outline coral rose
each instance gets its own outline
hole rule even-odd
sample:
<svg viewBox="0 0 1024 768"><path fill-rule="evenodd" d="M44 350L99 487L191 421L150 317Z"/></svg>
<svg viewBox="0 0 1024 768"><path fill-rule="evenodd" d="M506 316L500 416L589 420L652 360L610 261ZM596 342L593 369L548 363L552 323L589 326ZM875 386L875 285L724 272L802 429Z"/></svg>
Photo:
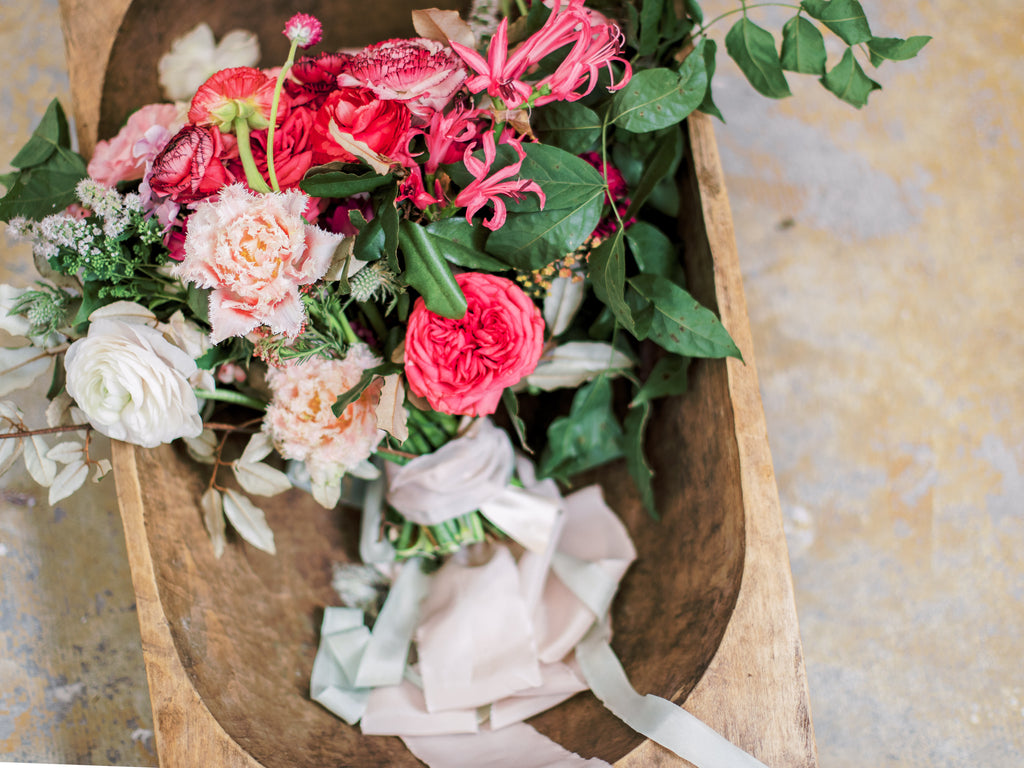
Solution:
<svg viewBox="0 0 1024 768"><path fill-rule="evenodd" d="M477 416L488 415L495 411L503 391L534 371L543 347L544 323L540 311L523 291L509 279L482 273L465 273L455 276L467 300L468 309L464 317L457 320L444 318L427 310L422 297L417 300L408 323L405 351L405 370L412 392L427 399L433 409L444 413Z"/></svg>
<svg viewBox="0 0 1024 768"><path fill-rule="evenodd" d="M411 122L411 114L405 106L395 101L380 101L370 90L349 88L342 88L332 93L317 112L313 128L313 140L314 162L319 164L333 161L350 162L359 162L360 158L344 146L354 141L360 143L373 152L388 157L393 155L407 137Z"/></svg>
<svg viewBox="0 0 1024 768"><path fill-rule="evenodd" d="M305 312L299 294L299 287L313 283L324 275L330 265L334 251L343 237L306 224L302 217L309 198L295 189L283 193L252 195L240 183L224 188L217 202L200 202L189 219L184 261L175 267L173 274L179 278L213 290L210 297L211 342L216 344L228 337L244 335L260 325L268 325L273 332L293 336L299 333L305 320Z"/></svg>

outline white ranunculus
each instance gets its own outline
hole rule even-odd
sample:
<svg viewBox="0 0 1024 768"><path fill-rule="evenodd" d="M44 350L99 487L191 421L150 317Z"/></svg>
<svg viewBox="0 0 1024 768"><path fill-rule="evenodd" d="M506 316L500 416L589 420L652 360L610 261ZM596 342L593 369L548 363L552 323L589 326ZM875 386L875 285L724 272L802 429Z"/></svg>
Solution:
<svg viewBox="0 0 1024 768"><path fill-rule="evenodd" d="M164 55L158 62L159 79L168 98L173 101L190 101L197 89L213 74L222 69L241 66L255 67L260 57L258 40L252 32L237 30L230 32L217 44L211 29L206 23L202 23L174 42L170 52Z"/></svg>
<svg viewBox="0 0 1024 768"><path fill-rule="evenodd" d="M153 447L180 437L196 437L202 430L199 403L187 379L196 371L196 364L186 353L166 340L160 332L145 325L127 323L111 319L99 319L91 324L88 336L75 342L66 353L67 390L87 416L92 426L109 437L146 447Z"/></svg>

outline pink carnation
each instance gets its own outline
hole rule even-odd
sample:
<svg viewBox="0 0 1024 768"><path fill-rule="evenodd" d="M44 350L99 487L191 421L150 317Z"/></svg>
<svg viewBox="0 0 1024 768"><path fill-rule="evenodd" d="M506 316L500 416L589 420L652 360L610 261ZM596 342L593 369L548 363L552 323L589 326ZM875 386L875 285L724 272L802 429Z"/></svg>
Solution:
<svg viewBox="0 0 1024 768"><path fill-rule="evenodd" d="M245 335L260 325L268 325L273 332L293 336L299 333L306 318L298 287L313 283L324 275L330 265L334 251L342 237L306 224L302 217L309 197L295 190L274 194L253 195L238 183L222 189L218 202L203 201L195 205L195 211L189 218L184 260L174 270L175 276L204 288L213 288L210 298L211 343L217 343L228 337Z"/></svg>
<svg viewBox="0 0 1024 768"><path fill-rule="evenodd" d="M378 430L375 412L382 384L379 378L366 389L358 399L347 407L340 417L335 417L331 409L338 396L348 391L359 382L365 370L380 365L380 360L364 345L351 346L344 360L313 357L303 362L270 369L266 379L274 396L264 418L264 430L269 434L283 457L306 462L314 482L330 482L371 455L384 434Z"/></svg>
<svg viewBox="0 0 1024 768"><path fill-rule="evenodd" d="M369 46L351 60L347 69L338 76L338 85L342 87L362 87L370 89L379 99L399 101L406 104L416 117L427 119L436 111L443 109L466 79L468 72L460 57L440 42L423 38L389 40Z"/></svg>
<svg viewBox="0 0 1024 768"><path fill-rule="evenodd" d="M158 126L169 129L176 124L180 125L177 108L171 104L151 104L142 107L130 116L125 125L112 140L97 143L87 169L89 176L102 184L112 187L121 181L141 179L146 171L146 158L136 156L134 152L135 146L146 134L151 127Z"/></svg>
<svg viewBox="0 0 1024 768"><path fill-rule="evenodd" d="M455 277L467 299L468 309L464 317L458 320L448 319L427 310L422 298L418 299L409 318L405 350L405 372L412 392L427 399L433 409L444 413L477 416L489 415L495 411L503 391L534 371L543 347L544 323L540 312L529 297L514 283L506 278L484 273L463 273Z"/></svg>

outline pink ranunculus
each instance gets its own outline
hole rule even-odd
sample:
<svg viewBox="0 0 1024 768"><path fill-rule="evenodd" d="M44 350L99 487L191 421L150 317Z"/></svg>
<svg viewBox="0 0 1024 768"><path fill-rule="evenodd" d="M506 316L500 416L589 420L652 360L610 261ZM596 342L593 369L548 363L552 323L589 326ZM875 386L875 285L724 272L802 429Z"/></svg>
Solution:
<svg viewBox="0 0 1024 768"><path fill-rule="evenodd" d="M455 277L467 299L468 309L464 317L458 320L444 318L427 310L422 297L417 300L408 322L405 351L405 372L412 392L427 399L432 408L443 413L477 416L494 413L504 389L516 383L535 369L543 347L544 323L540 312L529 297L514 283L506 278L484 273L463 273Z"/></svg>
<svg viewBox="0 0 1024 768"><path fill-rule="evenodd" d="M341 237L306 224L302 217L309 197L295 190L280 193L253 195L241 183L222 189L217 202L203 201L195 206L195 212L189 217L184 260L174 268L174 276L204 288L213 288L210 298L211 343L217 343L228 337L244 335L265 324L273 332L293 336L299 333L306 318L298 287L313 283L326 273Z"/></svg>
<svg viewBox="0 0 1024 768"><path fill-rule="evenodd" d="M209 78L197 91L192 100L188 115L190 123L203 126L230 126L236 118L245 119L251 129L268 128L275 85L275 81L258 69L247 67L236 67L219 71Z"/></svg>
<svg viewBox="0 0 1024 768"><path fill-rule="evenodd" d="M112 187L121 181L141 179L146 171L146 160L135 155L134 150L136 143L143 138L148 130L154 126L170 128L176 124L180 125L177 108L172 104L160 104L145 105L129 117L125 125L112 140L97 143L87 169L90 177L103 184Z"/></svg>
<svg viewBox="0 0 1024 768"><path fill-rule="evenodd" d="M301 363L289 363L280 368L270 367L266 379L272 393L272 401L266 412L264 428L283 457L306 462L313 482L329 482L369 457L380 441L383 433L378 430L375 411L383 381L380 377L366 389L358 399L347 407L340 417L333 416L332 407L338 397L358 384L365 370L379 365L381 361L363 344L352 345L343 360L312 357Z"/></svg>
<svg viewBox="0 0 1024 768"><path fill-rule="evenodd" d="M149 179L149 186L154 196L169 197L177 203L187 203L202 199L214 194L224 186L235 182L235 176L221 163L225 156L225 146L220 131L214 128L187 125L170 140L160 154L154 159Z"/></svg>
<svg viewBox="0 0 1024 768"><path fill-rule="evenodd" d="M468 72L460 57L450 48L437 41L423 38L393 39L371 45L355 55L346 71L338 76L338 85L342 87L362 87L370 89L380 99L404 102L416 117L426 121L435 111L443 110L467 77Z"/></svg>
<svg viewBox="0 0 1024 768"><path fill-rule="evenodd" d="M358 162L359 158L343 147L338 138L349 138L362 143L378 154L389 157L396 153L403 139L407 138L411 121L411 115L408 109L399 102L380 100L368 89L343 88L333 92L317 112L313 128L314 162L319 164L333 161Z"/></svg>

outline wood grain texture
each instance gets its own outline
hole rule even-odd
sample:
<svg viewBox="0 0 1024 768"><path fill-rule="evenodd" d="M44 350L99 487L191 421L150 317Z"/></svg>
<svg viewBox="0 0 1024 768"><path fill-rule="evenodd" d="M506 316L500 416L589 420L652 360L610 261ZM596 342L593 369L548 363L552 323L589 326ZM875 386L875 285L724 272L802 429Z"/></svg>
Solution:
<svg viewBox="0 0 1024 768"><path fill-rule="evenodd" d="M615 648L636 688L681 702L710 725L775 768L805 768L816 764L788 565L728 207L710 124L698 115L690 123L691 161L684 177L682 229L690 288L702 301L718 309L748 362L701 361L692 365L690 392L663 405L651 425L657 493L664 520L656 524L646 517L622 465L594 474L634 538L640 557L624 581L614 608ZM331 564L354 558L354 518L323 510L299 491L260 501L277 536L278 556L269 557L234 539L221 559L213 557L198 510L208 471L168 445L152 451L116 444L113 457L145 652L161 766L173 768L204 764L299 768L332 764L418 766L398 739L365 737L310 701L307 688L322 607L337 602L329 586ZM75 0L63 0L71 72L91 72L88 58L109 62L111 73L99 82L72 76L82 146L91 146L102 126L112 126L143 102L156 76L131 69L145 32L168 42L171 24L196 19L179 0L162 4L141 0L125 11L123 0L91 5L92 19ZM586 693L530 721L540 730L577 752L630 766L685 764L629 731ZM236 12L217 16L218 33L237 27L279 29L273 8L255 15L248 4L224 3ZM379 17L393 20L395 7L385 6Z"/></svg>

